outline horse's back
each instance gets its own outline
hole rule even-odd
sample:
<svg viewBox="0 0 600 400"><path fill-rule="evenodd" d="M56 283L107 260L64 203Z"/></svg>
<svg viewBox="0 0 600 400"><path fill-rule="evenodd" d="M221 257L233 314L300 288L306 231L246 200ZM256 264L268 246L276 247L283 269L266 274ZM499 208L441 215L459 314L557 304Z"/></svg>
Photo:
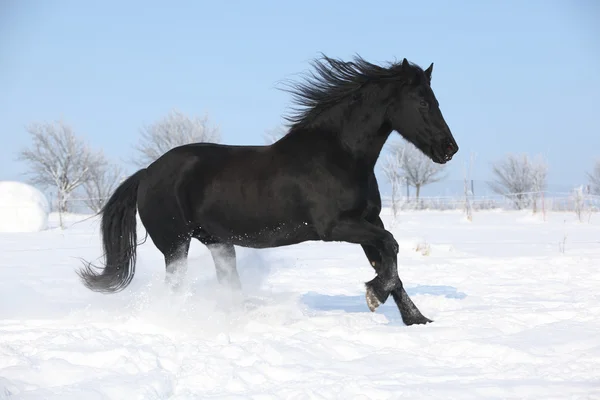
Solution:
<svg viewBox="0 0 600 400"><path fill-rule="evenodd" d="M146 195L140 201L140 207L154 210L167 216L173 215L173 209L177 207L177 216L182 215L184 222L194 230L202 229L211 236L241 245L252 247L266 247L313 239L317 239L313 229L307 225L309 200L306 195L306 186L299 182L309 169L306 159L288 156L272 146L237 146L203 143L178 147L168 152L148 167L147 179L142 189ZM295 230L293 237L285 234L285 230ZM283 234L277 235L277 230Z"/></svg>

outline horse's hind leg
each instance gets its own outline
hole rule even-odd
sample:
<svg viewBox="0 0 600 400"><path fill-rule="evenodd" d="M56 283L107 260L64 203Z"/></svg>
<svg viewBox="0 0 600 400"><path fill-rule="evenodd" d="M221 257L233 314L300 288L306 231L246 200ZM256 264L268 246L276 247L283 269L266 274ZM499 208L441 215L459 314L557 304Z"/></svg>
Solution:
<svg viewBox="0 0 600 400"><path fill-rule="evenodd" d="M236 265L236 254L234 245L223 242L201 228L198 228L193 231L193 236L207 247L211 253L215 267L217 279L220 284L226 285L235 290L241 290L241 284Z"/></svg>
<svg viewBox="0 0 600 400"><path fill-rule="evenodd" d="M217 278L219 283L227 286L236 291L241 291L241 283L236 265L236 255L234 246L232 244L215 243L211 244L206 244L211 253L215 265Z"/></svg>
<svg viewBox="0 0 600 400"><path fill-rule="evenodd" d="M148 234L156 247L164 256L166 271L165 283L176 289L187 270L187 259L191 238L181 233L186 231L183 224L179 224L175 221L169 225L163 225L161 220L150 219L146 215L146 209L141 208L140 213Z"/></svg>
<svg viewBox="0 0 600 400"><path fill-rule="evenodd" d="M180 200L184 198L180 182L174 185L166 185L160 181L143 183L138 190L145 194L138 197L138 211L143 224L148 234L158 250L163 254L165 262L166 272L165 282L173 288L177 288L180 284L187 271L187 258L192 235L192 231L190 227L189 206ZM147 196L148 191L153 195Z"/></svg>
<svg viewBox="0 0 600 400"><path fill-rule="evenodd" d="M176 289L181 285L181 283L187 272L187 260L190 244L190 240L189 238L169 249L171 250L166 251L164 255L166 267L166 272L165 281L171 288Z"/></svg>

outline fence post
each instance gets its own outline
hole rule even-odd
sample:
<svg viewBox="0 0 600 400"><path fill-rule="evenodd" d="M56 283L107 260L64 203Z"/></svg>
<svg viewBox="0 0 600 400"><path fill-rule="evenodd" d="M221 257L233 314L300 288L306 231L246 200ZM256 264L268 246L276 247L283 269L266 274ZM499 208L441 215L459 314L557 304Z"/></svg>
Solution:
<svg viewBox="0 0 600 400"><path fill-rule="evenodd" d="M544 191L542 191L541 194L542 209L543 217L544 221L546 221L545 201Z"/></svg>

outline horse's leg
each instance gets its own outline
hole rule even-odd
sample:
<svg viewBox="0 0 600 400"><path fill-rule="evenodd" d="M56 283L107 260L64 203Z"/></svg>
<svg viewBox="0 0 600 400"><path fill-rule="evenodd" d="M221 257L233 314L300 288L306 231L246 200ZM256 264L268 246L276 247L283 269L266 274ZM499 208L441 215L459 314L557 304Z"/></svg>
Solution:
<svg viewBox="0 0 600 400"><path fill-rule="evenodd" d="M410 298L402 285L396 289L392 292L392 296L397 306L400 311L403 322L407 325L420 324L424 324L433 322L433 321L425 317L416 306Z"/></svg>
<svg viewBox="0 0 600 400"><path fill-rule="evenodd" d="M187 258L192 235L192 230L190 226L190 207L181 200L186 198L182 188L181 182L174 186L156 180L149 186L140 186L139 190L145 193L152 193L152 197L147 194L139 196L138 203L138 211L143 224L148 234L156 247L164 256L166 272L165 281L172 288L177 288L180 284L187 271Z"/></svg>
<svg viewBox="0 0 600 400"><path fill-rule="evenodd" d="M165 281L172 289L178 289L187 272L187 260L190 244L190 240L189 238L174 246L168 251L164 255L166 267L166 272Z"/></svg>
<svg viewBox="0 0 600 400"><path fill-rule="evenodd" d="M168 225L164 225L161 219L150 218L148 215L153 216L147 206L140 209L140 215L145 226L147 232L156 247L163 255L165 262L166 271L165 282L173 288L176 288L187 271L187 258L191 239L189 235L184 234L186 227L182 224L178 224L179 221L175 220Z"/></svg>
<svg viewBox="0 0 600 400"><path fill-rule="evenodd" d="M391 292L393 298L400 312L403 322L407 325L432 323L433 321L424 316L409 297L402 284ZM382 260L380 251L375 246L363 245L363 249L371 265L378 274L382 266Z"/></svg>
<svg viewBox="0 0 600 400"><path fill-rule="evenodd" d="M234 246L232 244L216 243L211 244L206 244L211 253L215 265L217 278L219 283L227 286L235 291L241 291L241 283L236 264L236 255Z"/></svg>
<svg viewBox="0 0 600 400"><path fill-rule="evenodd" d="M400 307L400 312L406 314L408 322L412 322L410 315L406 313L410 311L408 307L410 303L403 301L409 297L403 292L402 283L398 275L397 268L397 261L398 245L392 234L383 228L365 220L353 219L347 219L338 222L331 231L330 239L334 241L341 241L371 246L379 249L382 260L376 277L372 280L366 283L366 300L370 310L374 312L377 307L385 302L390 294L395 293L399 295Z"/></svg>
<svg viewBox="0 0 600 400"><path fill-rule="evenodd" d="M382 258L380 250L376 247L371 245L361 245L365 254L371 265L375 270L378 274L381 267L382 262Z"/></svg>
<svg viewBox="0 0 600 400"><path fill-rule="evenodd" d="M197 239L207 247L211 253L216 270L217 280L222 284L226 285L235 290L241 290L241 285L239 276L236 265L236 254L234 246L232 244L224 243L219 239L214 237L203 229L198 227L193 233L193 237Z"/></svg>
<svg viewBox="0 0 600 400"><path fill-rule="evenodd" d="M364 219L353 218L351 219L343 219L334 223L323 240L328 241L338 241L373 246L380 250L382 261L378 274L372 281L366 283L367 291L367 303L372 311L387 300L387 298L392 291L401 284L397 271L396 256L398 252L398 245L392 234L383 228L369 222Z"/></svg>
<svg viewBox="0 0 600 400"><path fill-rule="evenodd" d="M393 298L400 312L403 321L406 325L421 324L432 322L431 320L423 316L419 309L415 305L410 298L404 288L402 284L391 292ZM382 262L382 249L372 245L362 245L365 254L371 265L375 270L378 275L383 267ZM374 224L382 228L384 227L383 223L378 215L370 221Z"/></svg>

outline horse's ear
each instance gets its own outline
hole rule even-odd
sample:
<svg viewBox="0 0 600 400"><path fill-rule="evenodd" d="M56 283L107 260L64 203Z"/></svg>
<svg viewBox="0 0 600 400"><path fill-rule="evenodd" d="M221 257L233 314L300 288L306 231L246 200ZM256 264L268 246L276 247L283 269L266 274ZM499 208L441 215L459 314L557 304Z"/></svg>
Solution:
<svg viewBox="0 0 600 400"><path fill-rule="evenodd" d="M404 58L401 65L402 69L405 69L409 67L409 63L407 59L405 58Z"/></svg>
<svg viewBox="0 0 600 400"><path fill-rule="evenodd" d="M433 63L431 63L431 64L424 72L429 82L431 82L431 78L433 67Z"/></svg>

